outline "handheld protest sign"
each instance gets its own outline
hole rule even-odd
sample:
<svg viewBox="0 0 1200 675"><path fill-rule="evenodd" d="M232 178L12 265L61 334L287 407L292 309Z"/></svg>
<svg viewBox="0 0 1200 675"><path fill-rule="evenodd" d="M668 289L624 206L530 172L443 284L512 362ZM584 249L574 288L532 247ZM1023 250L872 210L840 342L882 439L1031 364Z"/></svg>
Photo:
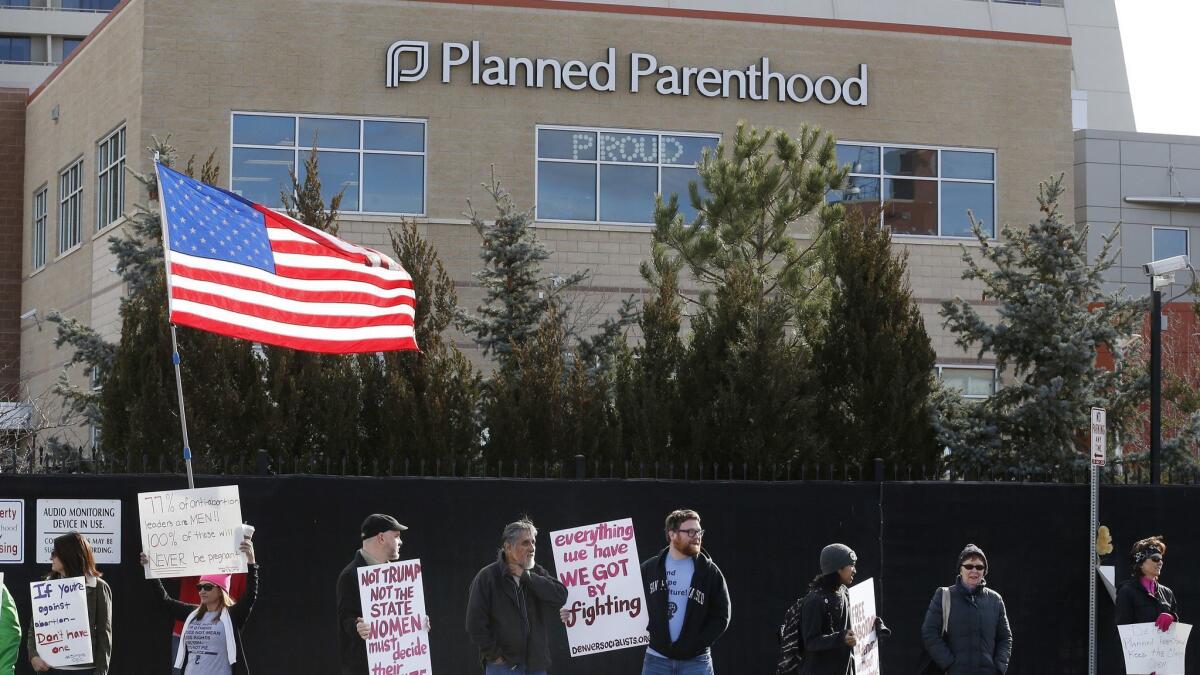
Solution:
<svg viewBox="0 0 1200 675"><path fill-rule="evenodd" d="M873 578L869 578L849 588L849 595L851 626L857 639L856 645L853 649L857 675L878 675L880 671L878 643L878 636L875 628L876 614L875 591Z"/></svg>
<svg viewBox="0 0 1200 675"><path fill-rule="evenodd" d="M30 584L33 617L32 628L34 632L37 655L53 668L84 665L93 661L90 627L87 606L85 576L36 582Z"/></svg>
<svg viewBox="0 0 1200 675"><path fill-rule="evenodd" d="M551 532L554 560L559 579L568 589L565 623L572 657L648 644L647 619L645 613L646 603L632 518L617 520Z"/></svg>
<svg viewBox="0 0 1200 675"><path fill-rule="evenodd" d="M238 485L183 490L139 493L138 501L142 547L150 562L144 567L146 578L161 578L240 573L247 570L245 557L239 550L243 532Z"/></svg>
<svg viewBox="0 0 1200 675"><path fill-rule="evenodd" d="M432 669L425 610L422 569L419 558L358 568L357 573L363 617L371 631L365 643L371 673L414 674L432 675Z"/></svg>
<svg viewBox="0 0 1200 675"><path fill-rule="evenodd" d="M1127 673L1156 673L1160 675L1184 675L1186 648L1192 625L1174 622L1167 631L1160 631L1155 623L1118 625Z"/></svg>

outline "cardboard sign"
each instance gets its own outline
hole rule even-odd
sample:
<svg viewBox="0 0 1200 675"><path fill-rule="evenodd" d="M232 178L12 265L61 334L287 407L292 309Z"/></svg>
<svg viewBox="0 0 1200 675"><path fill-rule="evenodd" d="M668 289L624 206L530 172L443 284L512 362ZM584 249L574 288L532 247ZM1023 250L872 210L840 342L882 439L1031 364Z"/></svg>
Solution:
<svg viewBox="0 0 1200 675"><path fill-rule="evenodd" d="M1154 623L1146 623L1118 625L1128 674L1184 675L1186 646L1192 626L1175 621L1166 632L1160 631Z"/></svg>
<svg viewBox="0 0 1200 675"><path fill-rule="evenodd" d="M50 563L50 555L55 537L74 531L83 535L92 547L95 560L98 564L119 564L121 560L121 500L72 500L38 499L36 521L36 559L38 563Z"/></svg>
<svg viewBox="0 0 1200 675"><path fill-rule="evenodd" d="M91 641L90 624L87 609L85 577L73 577L31 583L32 612L37 654L49 665L54 668L92 663L93 659Z"/></svg>
<svg viewBox="0 0 1200 675"><path fill-rule="evenodd" d="M0 563L24 563L24 499L0 499Z"/></svg>
<svg viewBox="0 0 1200 675"><path fill-rule="evenodd" d="M201 489L139 493L138 500L142 548L150 562L144 567L146 578L163 578L246 572L246 561L239 549L242 539L240 500L238 486L221 486Z"/></svg>
<svg viewBox="0 0 1200 675"><path fill-rule="evenodd" d="M567 587L568 595L565 608L569 612L565 623L572 657L648 644L646 603L632 519L618 520L551 532L550 536L559 580Z"/></svg>
<svg viewBox="0 0 1200 675"><path fill-rule="evenodd" d="M431 675L432 669L425 610L422 570L419 558L358 568L361 609L371 632L365 642L370 673L380 675Z"/></svg>
<svg viewBox="0 0 1200 675"><path fill-rule="evenodd" d="M850 615L851 625L857 639L853 650L857 675L878 675L880 671L878 641L878 636L875 629L876 613L875 592L873 578L869 578L849 588Z"/></svg>

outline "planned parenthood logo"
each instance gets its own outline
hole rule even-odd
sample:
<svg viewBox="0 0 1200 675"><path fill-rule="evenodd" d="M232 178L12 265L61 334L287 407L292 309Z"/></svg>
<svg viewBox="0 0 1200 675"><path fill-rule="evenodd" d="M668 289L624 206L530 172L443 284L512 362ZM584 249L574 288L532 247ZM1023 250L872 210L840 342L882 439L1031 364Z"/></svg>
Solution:
<svg viewBox="0 0 1200 675"><path fill-rule="evenodd" d="M413 82L421 80L427 74L429 61L428 55L430 43L422 41L400 40L393 43L389 48L387 54L387 76L386 87L398 87L400 82ZM415 58L410 65L406 65L406 55L411 55Z"/></svg>

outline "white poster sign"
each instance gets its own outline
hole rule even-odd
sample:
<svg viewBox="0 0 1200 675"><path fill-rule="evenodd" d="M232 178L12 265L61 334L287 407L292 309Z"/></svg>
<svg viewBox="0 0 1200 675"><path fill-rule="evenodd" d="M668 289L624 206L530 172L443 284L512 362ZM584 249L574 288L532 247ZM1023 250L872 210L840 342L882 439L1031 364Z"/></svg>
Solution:
<svg viewBox="0 0 1200 675"><path fill-rule="evenodd" d="M87 610L85 577L73 577L31 583L32 612L37 654L50 666L56 668L91 663L93 658L91 642L90 625Z"/></svg>
<svg viewBox="0 0 1200 675"><path fill-rule="evenodd" d="M246 560L239 550L243 531L238 487L234 485L186 490L139 493L138 501L142 547L150 562L144 567L147 578L163 578L246 572Z"/></svg>
<svg viewBox="0 0 1200 675"><path fill-rule="evenodd" d="M24 499L0 499L0 563L24 563Z"/></svg>
<svg viewBox="0 0 1200 675"><path fill-rule="evenodd" d="M644 614L646 603L632 519L617 520L551 532L554 560L559 579L568 588L566 628L572 657L648 644L647 620Z"/></svg>
<svg viewBox="0 0 1200 675"><path fill-rule="evenodd" d="M868 578L849 589L850 614L851 626L857 641L853 649L857 675L878 675L880 671L878 643L878 636L875 629L876 613L875 591L873 578Z"/></svg>
<svg viewBox="0 0 1200 675"><path fill-rule="evenodd" d="M121 560L121 500L76 500L38 499L37 503L36 520L36 559L38 563L50 563L50 555L55 537L74 531L83 535L91 545L97 564L119 564Z"/></svg>
<svg viewBox="0 0 1200 675"><path fill-rule="evenodd" d="M1145 623L1122 625L1118 626L1121 638L1127 673L1140 675L1152 673L1159 675L1184 675L1186 646L1192 625L1174 622L1168 631L1160 631L1154 623Z"/></svg>
<svg viewBox="0 0 1200 675"><path fill-rule="evenodd" d="M361 609L370 632L365 642L370 672L382 675L431 675L432 669L426 618L421 564L419 559L408 560L358 568Z"/></svg>

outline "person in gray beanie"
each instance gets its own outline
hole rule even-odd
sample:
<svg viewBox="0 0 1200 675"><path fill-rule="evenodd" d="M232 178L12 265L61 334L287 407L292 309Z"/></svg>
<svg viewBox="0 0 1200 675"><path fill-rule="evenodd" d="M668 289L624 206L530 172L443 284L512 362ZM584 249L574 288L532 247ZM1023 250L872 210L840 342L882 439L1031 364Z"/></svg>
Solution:
<svg viewBox="0 0 1200 675"><path fill-rule="evenodd" d="M1011 657L1013 641L1003 599L1000 594L987 587L985 577L988 571L988 563L984 552L975 544L968 544L958 556L958 576L953 586L938 588L928 607L922 627L922 638L930 660L936 665L937 671L953 675L993 675L1006 673Z"/></svg>
<svg viewBox="0 0 1200 675"><path fill-rule="evenodd" d="M857 672L852 651L859 638L851 627L850 605L847 586L853 582L858 560L856 553L845 544L836 543L825 546L820 555L820 573L810 583L808 592L798 603L799 611L789 610L789 620L785 621L781 634L781 659L777 673L796 673L800 675L853 675ZM890 631L878 616L874 627L878 637L890 635Z"/></svg>

